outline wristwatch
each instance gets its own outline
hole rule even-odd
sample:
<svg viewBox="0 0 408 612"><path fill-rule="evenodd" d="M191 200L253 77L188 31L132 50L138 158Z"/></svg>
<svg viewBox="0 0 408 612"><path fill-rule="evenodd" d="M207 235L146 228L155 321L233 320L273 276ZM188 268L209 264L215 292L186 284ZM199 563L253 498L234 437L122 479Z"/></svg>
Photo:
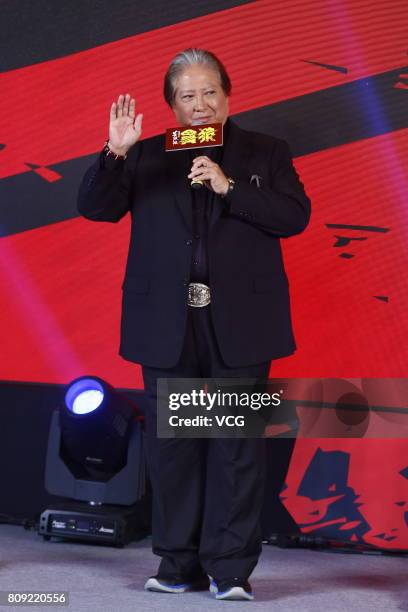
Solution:
<svg viewBox="0 0 408 612"><path fill-rule="evenodd" d="M227 177L228 182L229 184L228 189L226 193L221 195L223 198L230 194L233 190L234 188L235 182L231 177Z"/></svg>
<svg viewBox="0 0 408 612"><path fill-rule="evenodd" d="M105 157L107 157L111 155L115 160L119 159L126 160L127 156L127 154L123 155L120 155L115 153L110 149L109 144L109 140L106 140L105 143L103 150Z"/></svg>

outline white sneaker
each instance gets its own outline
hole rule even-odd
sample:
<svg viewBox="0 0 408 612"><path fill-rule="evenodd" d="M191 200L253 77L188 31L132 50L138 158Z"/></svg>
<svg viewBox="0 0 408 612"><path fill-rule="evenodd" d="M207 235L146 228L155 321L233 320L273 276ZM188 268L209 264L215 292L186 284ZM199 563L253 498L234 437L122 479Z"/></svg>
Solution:
<svg viewBox="0 0 408 612"><path fill-rule="evenodd" d="M210 585L209 589L211 593L215 594L215 598L219 600L247 600L249 601L254 599L250 583L246 580L236 579L221 581L217 583L215 579L210 576Z"/></svg>
<svg viewBox="0 0 408 612"><path fill-rule="evenodd" d="M169 593L183 593L190 589L191 585L188 583L177 583L176 581L159 579L155 576L151 576L144 585L144 589L150 591Z"/></svg>

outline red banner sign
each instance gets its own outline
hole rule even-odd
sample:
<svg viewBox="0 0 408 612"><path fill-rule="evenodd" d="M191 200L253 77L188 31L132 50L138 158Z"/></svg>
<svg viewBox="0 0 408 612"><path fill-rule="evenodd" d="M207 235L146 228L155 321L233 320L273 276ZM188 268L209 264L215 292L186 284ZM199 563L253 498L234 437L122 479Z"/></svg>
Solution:
<svg viewBox="0 0 408 612"><path fill-rule="evenodd" d="M222 123L213 123L209 124L205 124L181 127L169 128L166 131L166 151L195 148L199 147L222 146L223 142L223 127Z"/></svg>

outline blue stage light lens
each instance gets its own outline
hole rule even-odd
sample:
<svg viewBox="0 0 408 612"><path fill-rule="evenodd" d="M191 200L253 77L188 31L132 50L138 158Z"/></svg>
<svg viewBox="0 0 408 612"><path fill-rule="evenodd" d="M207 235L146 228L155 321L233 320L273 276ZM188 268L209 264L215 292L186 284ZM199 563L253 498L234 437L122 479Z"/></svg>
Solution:
<svg viewBox="0 0 408 612"><path fill-rule="evenodd" d="M72 410L75 414L87 414L97 409L103 400L103 393L97 390L89 390L81 393L76 397L73 403Z"/></svg>
<svg viewBox="0 0 408 612"><path fill-rule="evenodd" d="M65 402L68 409L75 414L80 415L88 414L95 411L102 403L104 398L104 391L102 385L97 381L91 378L84 378L73 383L68 390L65 397Z"/></svg>

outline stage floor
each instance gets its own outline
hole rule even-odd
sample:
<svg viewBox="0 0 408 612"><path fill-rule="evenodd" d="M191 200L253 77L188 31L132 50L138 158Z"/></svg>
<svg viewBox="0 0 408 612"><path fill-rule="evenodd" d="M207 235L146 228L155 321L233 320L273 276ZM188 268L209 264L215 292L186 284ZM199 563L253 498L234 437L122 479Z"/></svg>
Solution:
<svg viewBox="0 0 408 612"><path fill-rule="evenodd" d="M158 559L150 551L150 537L120 549L52 540L46 543L35 531L26 531L21 527L0 524L0 591L68 591L70 595L69 607L33 606L40 610L64 609L76 612L94 612L161 611L174 610L187 612L234 606L248 605L251 609L288 612L377 611L408 610L408 558L323 552L297 549L281 549L265 545L260 561L251 578L256 599L252 602L218 602L207 592L189 593L173 595L146 592L142 589L146 578L155 573ZM28 609L24 606L9 606L8 610Z"/></svg>

